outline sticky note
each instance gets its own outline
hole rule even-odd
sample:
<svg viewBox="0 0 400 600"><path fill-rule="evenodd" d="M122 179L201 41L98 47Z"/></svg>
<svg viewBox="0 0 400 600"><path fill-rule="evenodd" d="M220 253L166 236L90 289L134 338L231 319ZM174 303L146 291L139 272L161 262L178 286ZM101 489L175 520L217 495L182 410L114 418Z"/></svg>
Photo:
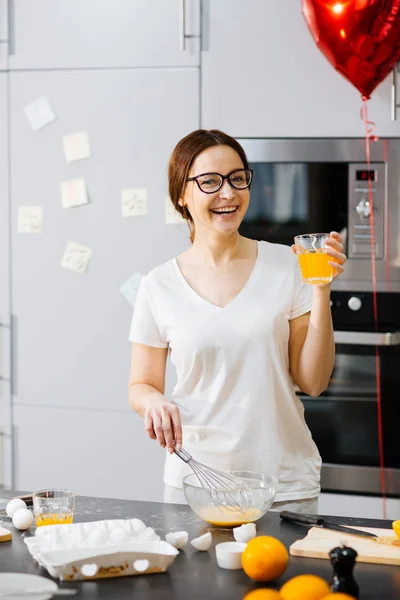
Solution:
<svg viewBox="0 0 400 600"><path fill-rule="evenodd" d="M125 218L130 217L139 216L143 216L147 214L147 190L144 188L136 188L134 189L123 189L121 193L122 216Z"/></svg>
<svg viewBox="0 0 400 600"><path fill-rule="evenodd" d="M65 208L69 208L84 205L88 203L88 198L85 179L83 178L79 178L70 180L62 181L60 185L61 189L62 205Z"/></svg>
<svg viewBox="0 0 400 600"><path fill-rule="evenodd" d="M42 233L43 213L43 208L40 206L18 206L18 233Z"/></svg>
<svg viewBox="0 0 400 600"><path fill-rule="evenodd" d="M87 132L80 132L63 136L62 140L63 142L64 153L67 164L68 163L85 159L91 157L91 152L89 140Z"/></svg>
<svg viewBox="0 0 400 600"><path fill-rule="evenodd" d="M134 306L138 290L142 276L139 272L136 272L124 282L122 284L119 289L120 291L131 305Z"/></svg>
<svg viewBox="0 0 400 600"><path fill-rule="evenodd" d="M25 106L24 111L27 118L33 130L36 131L40 129L55 120L55 115L53 110L47 98L43 96L38 98L38 99L29 105Z"/></svg>
<svg viewBox="0 0 400 600"><path fill-rule="evenodd" d="M78 243L69 240L65 249L61 262L61 266L81 274L83 274L86 272L92 253L92 249Z"/></svg>
<svg viewBox="0 0 400 600"><path fill-rule="evenodd" d="M178 212L173 205L169 197L166 198L166 202L165 211L166 209L165 218L166 224L181 224L186 222L184 218Z"/></svg>

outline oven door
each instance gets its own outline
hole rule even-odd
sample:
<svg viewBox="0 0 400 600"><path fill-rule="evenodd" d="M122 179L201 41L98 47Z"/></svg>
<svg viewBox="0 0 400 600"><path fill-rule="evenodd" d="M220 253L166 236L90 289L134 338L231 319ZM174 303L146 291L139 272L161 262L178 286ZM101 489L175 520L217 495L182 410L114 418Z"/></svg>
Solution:
<svg viewBox="0 0 400 600"><path fill-rule="evenodd" d="M323 491L340 491L379 494L382 488L381 480L376 373L376 348L378 344L381 391L381 406L385 487L386 494L395 496L400 494L400 445L397 441L397 428L398 396L400 388L400 332L377 333L356 331L335 331L336 355L335 364L328 388L320 397L314 398L299 394L305 408L305 417L313 438L317 445L323 461L321 484Z"/></svg>

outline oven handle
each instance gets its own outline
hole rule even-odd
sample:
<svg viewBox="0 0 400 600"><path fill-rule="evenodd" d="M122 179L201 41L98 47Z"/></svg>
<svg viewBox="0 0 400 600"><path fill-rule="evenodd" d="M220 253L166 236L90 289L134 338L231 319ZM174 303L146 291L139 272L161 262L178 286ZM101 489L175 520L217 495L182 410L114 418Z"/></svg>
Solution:
<svg viewBox="0 0 400 600"><path fill-rule="evenodd" d="M371 332L336 331L334 331L334 340L336 344L379 346L391 346L400 345L400 332L382 332L384 333Z"/></svg>

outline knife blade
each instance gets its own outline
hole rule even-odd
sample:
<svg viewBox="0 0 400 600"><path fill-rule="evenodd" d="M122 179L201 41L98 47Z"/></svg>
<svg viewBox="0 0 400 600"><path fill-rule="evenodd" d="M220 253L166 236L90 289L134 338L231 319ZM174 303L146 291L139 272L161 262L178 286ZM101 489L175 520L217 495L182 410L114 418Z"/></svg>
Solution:
<svg viewBox="0 0 400 600"><path fill-rule="evenodd" d="M377 540L378 536L372 533L350 528L342 525L338 525L325 520L317 515L308 515L300 514L289 511L281 511L280 516L283 520L287 520L295 523L299 523L309 525L316 527L329 529L357 536L366 537Z"/></svg>
<svg viewBox="0 0 400 600"><path fill-rule="evenodd" d="M59 588L56 590L46 590L24 589L15 589L0 591L0 598L20 597L25 595L30 598L36 597L51 596L71 596L76 594L78 590L74 589L65 589Z"/></svg>

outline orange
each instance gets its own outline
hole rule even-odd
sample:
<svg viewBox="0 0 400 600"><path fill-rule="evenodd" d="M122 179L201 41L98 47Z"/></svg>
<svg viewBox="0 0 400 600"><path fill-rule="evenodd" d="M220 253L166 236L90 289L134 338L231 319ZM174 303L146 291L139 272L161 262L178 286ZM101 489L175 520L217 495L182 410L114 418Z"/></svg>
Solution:
<svg viewBox="0 0 400 600"><path fill-rule="evenodd" d="M322 600L325 596L331 592L329 585L325 580L318 576L305 574L293 577L283 585L279 592L283 600Z"/></svg>
<svg viewBox="0 0 400 600"><path fill-rule="evenodd" d="M274 590L263 588L259 588L248 593L242 600L280 600L282 598L278 592Z"/></svg>
<svg viewBox="0 0 400 600"><path fill-rule="evenodd" d="M339 593L329 593L329 594L325 596L324 595L322 600L354 600L354 596L351 596L345 593L337 592Z"/></svg>
<svg viewBox="0 0 400 600"><path fill-rule="evenodd" d="M249 541L242 554L242 566L246 574L253 580L263 582L269 582L281 576L286 569L288 563L289 557L288 553L284 545L276 538L269 536L257 536Z"/></svg>

